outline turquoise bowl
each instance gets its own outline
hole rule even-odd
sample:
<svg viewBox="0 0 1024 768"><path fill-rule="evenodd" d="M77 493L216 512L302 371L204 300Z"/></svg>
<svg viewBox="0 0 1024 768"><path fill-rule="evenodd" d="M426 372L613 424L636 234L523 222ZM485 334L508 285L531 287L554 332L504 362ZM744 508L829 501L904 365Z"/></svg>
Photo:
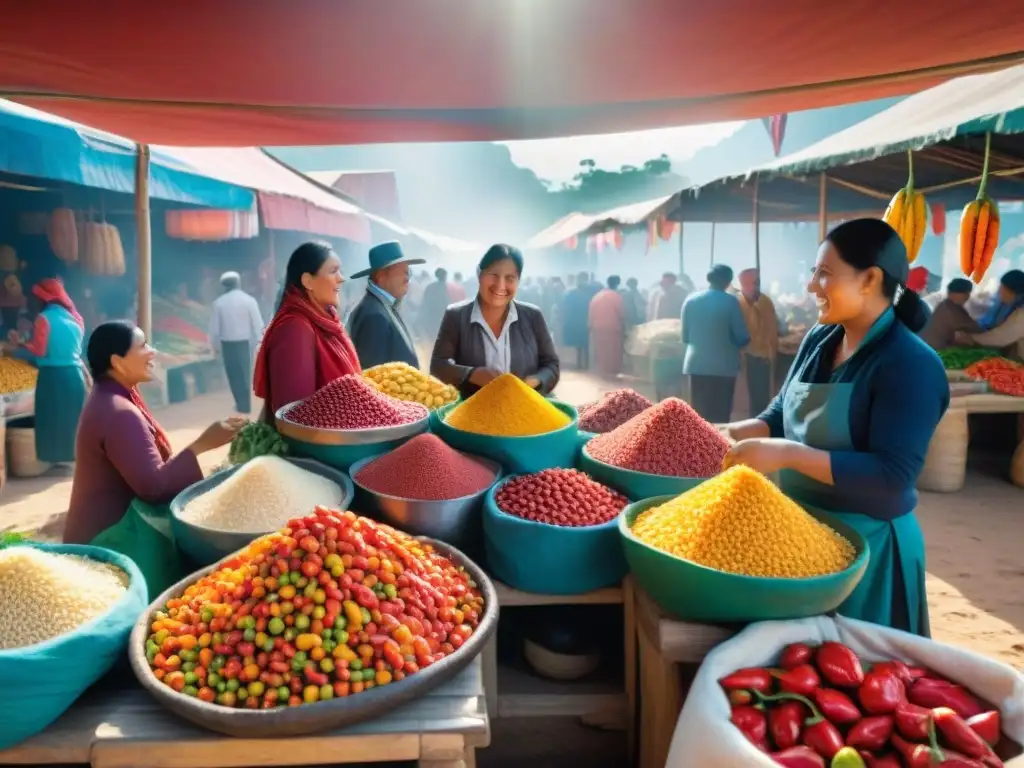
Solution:
<svg viewBox="0 0 1024 768"><path fill-rule="evenodd" d="M565 527L525 520L501 511L496 504L496 495L501 486L514 478L510 477L492 487L485 498L483 510L484 543L489 573L509 586L526 592L557 595L575 595L618 584L627 573L627 565L619 539L617 518L597 526L583 527Z"/></svg>
<svg viewBox="0 0 1024 768"><path fill-rule="evenodd" d="M532 436L518 437L505 437L480 434L453 428L444 421L456 403L445 406L432 413L430 421L432 431L454 449L497 461L508 474L528 474L551 468L570 468L575 466L580 446L577 430L578 417L575 408L558 400L550 399L552 404L572 419L571 423L555 431Z"/></svg>
<svg viewBox="0 0 1024 768"><path fill-rule="evenodd" d="M581 451L578 464L578 468L600 482L633 499L645 499L657 496L676 496L695 487L707 478L694 478L658 475L639 472L614 466L596 459L589 455L585 445Z"/></svg>
<svg viewBox="0 0 1024 768"><path fill-rule="evenodd" d="M800 579L754 577L722 572L664 552L644 543L631 533L631 528L640 513L671 500L674 495L646 499L628 506L617 519L624 554L637 581L657 604L668 613L683 620L721 623L795 619L827 613L836 609L853 591L863 576L870 557L868 544L862 535L837 517L815 508L803 506L809 513L845 537L854 545L857 554L853 563L843 571L834 574Z"/></svg>

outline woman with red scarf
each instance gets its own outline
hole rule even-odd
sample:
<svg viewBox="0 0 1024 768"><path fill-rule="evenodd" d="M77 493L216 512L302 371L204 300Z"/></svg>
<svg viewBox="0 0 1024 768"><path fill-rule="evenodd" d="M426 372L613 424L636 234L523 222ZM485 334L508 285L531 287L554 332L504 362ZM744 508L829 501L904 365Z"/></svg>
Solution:
<svg viewBox="0 0 1024 768"><path fill-rule="evenodd" d="M29 306L36 314L31 335L26 341L13 330L9 337L13 356L26 360L39 368L35 397L35 439L37 458L46 463L71 463L75 461L75 434L87 390L87 381L81 358L84 329L83 320L59 279L49 278L41 281L32 288Z"/></svg>
<svg viewBox="0 0 1024 768"><path fill-rule="evenodd" d="M90 336L86 358L95 383L82 411L77 438L77 461L63 537L66 543L92 543L118 551L134 559L141 568L154 595L183 575L174 565L177 555L170 539L160 532L168 530L166 505L184 489L204 478L197 456L228 443L247 420L236 417L212 424L188 447L174 455L168 437L148 409L136 387L152 380L155 354L141 330L129 323L117 321L100 324Z"/></svg>
<svg viewBox="0 0 1024 768"><path fill-rule="evenodd" d="M356 349L340 321L338 310L341 286L344 282L340 260L327 243L307 242L297 248L290 257L287 267L283 292L276 314L267 328L257 357L254 375L254 394L265 401L264 420L273 424L275 412L287 404L307 398L325 385L344 375L362 373Z"/></svg>

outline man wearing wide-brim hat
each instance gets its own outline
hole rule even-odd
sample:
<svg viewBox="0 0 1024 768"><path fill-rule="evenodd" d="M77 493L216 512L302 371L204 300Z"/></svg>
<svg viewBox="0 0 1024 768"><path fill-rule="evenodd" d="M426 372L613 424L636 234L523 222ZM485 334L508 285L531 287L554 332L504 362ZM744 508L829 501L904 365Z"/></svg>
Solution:
<svg viewBox="0 0 1024 768"><path fill-rule="evenodd" d="M353 279L369 276L367 291L350 315L348 321L348 330L357 351L363 369L389 362L405 362L415 367L419 366L412 336L400 314L400 303L408 291L410 279L409 266L423 264L426 260L407 257L398 242L390 241L375 246L369 250L369 268L353 273Z"/></svg>

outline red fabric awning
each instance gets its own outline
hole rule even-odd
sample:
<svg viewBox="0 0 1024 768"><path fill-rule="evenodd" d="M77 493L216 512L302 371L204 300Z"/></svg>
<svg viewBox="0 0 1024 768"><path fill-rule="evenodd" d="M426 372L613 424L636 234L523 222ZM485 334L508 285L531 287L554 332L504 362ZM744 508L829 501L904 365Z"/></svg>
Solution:
<svg viewBox="0 0 1024 768"><path fill-rule="evenodd" d="M0 94L142 142L184 145L285 145L447 140L496 140L630 130L667 125L756 117L912 92L965 72L1018 62L1024 48L1024 2L993 0L972 11L959 0L846 0L829 4L816 0L721 0L717 3L646 0L599 2L592 0L304 0L300 4L262 0L71 3L61 0L5 3L0 35Z"/></svg>

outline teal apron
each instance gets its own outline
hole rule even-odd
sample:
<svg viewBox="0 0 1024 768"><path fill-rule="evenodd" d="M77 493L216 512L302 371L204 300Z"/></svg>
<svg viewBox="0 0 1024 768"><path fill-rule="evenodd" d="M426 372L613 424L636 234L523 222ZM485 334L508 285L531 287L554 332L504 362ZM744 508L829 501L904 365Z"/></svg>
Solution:
<svg viewBox="0 0 1024 768"><path fill-rule="evenodd" d="M841 615L903 630L925 637L930 635L925 584L925 547L922 533L913 512L890 521L843 511L843 494L834 487L823 484L793 470L784 470L780 475L780 484L784 492L796 500L839 515L846 523L863 535L869 544L870 558L863 579L837 611ZM789 382L784 397L783 406L785 438L825 451L855 450L849 430L849 413L854 383L806 384L793 379ZM883 316L869 332L855 354L860 354L862 346L888 330L893 320L891 312Z"/></svg>

